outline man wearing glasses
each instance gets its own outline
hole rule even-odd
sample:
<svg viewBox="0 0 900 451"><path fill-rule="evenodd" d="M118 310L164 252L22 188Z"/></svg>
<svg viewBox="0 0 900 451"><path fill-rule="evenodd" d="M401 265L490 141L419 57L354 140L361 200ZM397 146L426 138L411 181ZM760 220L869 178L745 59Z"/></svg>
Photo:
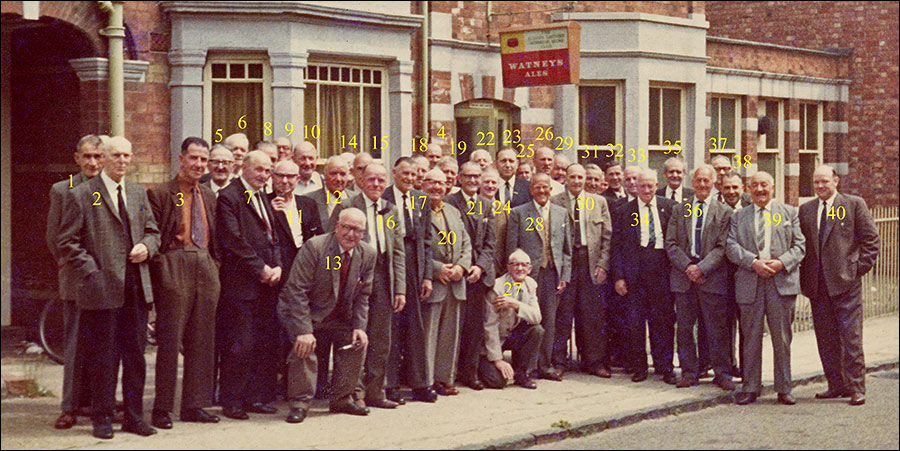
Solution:
<svg viewBox="0 0 900 451"><path fill-rule="evenodd" d="M367 325L369 300L372 288L376 255L372 246L360 241L366 233L366 215L357 208L348 208L341 211L334 232L312 238L300 249L287 281L280 294L277 309L279 319L295 343L288 357L288 375L287 394L291 409L286 419L288 423L299 423L305 419L316 389L318 366L315 352L317 340L325 339L335 343L334 366L330 392L330 412L366 416L370 410L353 402L353 393L361 371L368 338L365 330Z"/></svg>
<svg viewBox="0 0 900 451"><path fill-rule="evenodd" d="M209 159L209 172L201 178L201 184L205 185L211 189L217 197L219 192L228 185L234 176L233 172L233 168L235 164L235 158L231 150L228 146L221 144L217 144L210 150Z"/></svg>

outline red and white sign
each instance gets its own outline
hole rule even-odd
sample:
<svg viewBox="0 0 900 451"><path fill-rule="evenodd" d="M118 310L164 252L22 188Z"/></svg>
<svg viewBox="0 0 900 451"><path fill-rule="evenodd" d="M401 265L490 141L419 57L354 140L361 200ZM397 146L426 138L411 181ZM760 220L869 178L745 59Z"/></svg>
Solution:
<svg viewBox="0 0 900 451"><path fill-rule="evenodd" d="M580 27L576 22L508 30L500 33L502 70L504 87L509 88L528 86L574 84L578 82L579 76Z"/></svg>

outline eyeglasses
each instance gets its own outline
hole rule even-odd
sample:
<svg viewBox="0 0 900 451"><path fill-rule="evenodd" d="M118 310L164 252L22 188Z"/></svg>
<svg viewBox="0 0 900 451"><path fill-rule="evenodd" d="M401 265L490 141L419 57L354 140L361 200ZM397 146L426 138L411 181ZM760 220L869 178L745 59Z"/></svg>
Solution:
<svg viewBox="0 0 900 451"><path fill-rule="evenodd" d="M522 268L530 266L530 263L524 262L510 262L507 264L511 267L517 268L521 267Z"/></svg>
<svg viewBox="0 0 900 451"><path fill-rule="evenodd" d="M359 228L339 223L337 224L343 229L344 233L351 233L351 232L357 235L363 235L367 232L365 228Z"/></svg>

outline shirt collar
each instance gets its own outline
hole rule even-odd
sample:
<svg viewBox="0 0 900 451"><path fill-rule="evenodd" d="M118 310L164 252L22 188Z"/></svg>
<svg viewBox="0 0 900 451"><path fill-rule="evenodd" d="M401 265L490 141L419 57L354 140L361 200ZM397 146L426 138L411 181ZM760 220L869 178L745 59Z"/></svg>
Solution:
<svg viewBox="0 0 900 451"><path fill-rule="evenodd" d="M534 205L538 212L543 212L544 210L544 208L549 207L549 199L546 205L542 206L535 201L533 201Z"/></svg>
<svg viewBox="0 0 900 451"><path fill-rule="evenodd" d="M657 200L655 194L652 200L648 204L644 202L639 198L637 198L639 203L641 206L645 206L649 205L651 207L655 208L657 205Z"/></svg>
<svg viewBox="0 0 900 451"><path fill-rule="evenodd" d="M832 196L825 200L825 205L826 207L834 204L835 199L838 193L836 190L832 195Z"/></svg>
<svg viewBox="0 0 900 451"><path fill-rule="evenodd" d="M771 199L764 207L760 207L756 204L754 203L755 212L758 213L761 211L770 211L772 202Z"/></svg>
<svg viewBox="0 0 900 451"><path fill-rule="evenodd" d="M118 183L114 181L111 177L109 177L104 169L100 174L101 180L104 184L107 189L108 193L112 196L117 196L117 187L121 185L124 192L125 189L125 180L124 176Z"/></svg>
<svg viewBox="0 0 900 451"><path fill-rule="evenodd" d="M679 195L681 194L683 186L679 186L679 187L673 190L670 186L667 185L666 192L667 196L665 197L670 197L673 192Z"/></svg>

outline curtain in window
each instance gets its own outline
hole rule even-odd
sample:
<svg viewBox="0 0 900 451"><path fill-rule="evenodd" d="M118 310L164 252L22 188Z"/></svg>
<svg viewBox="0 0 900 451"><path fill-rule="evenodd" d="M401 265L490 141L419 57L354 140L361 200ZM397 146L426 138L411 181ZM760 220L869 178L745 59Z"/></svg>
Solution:
<svg viewBox="0 0 900 451"><path fill-rule="evenodd" d="M360 135L360 107L359 88L355 87L321 85L320 90L321 125L319 123L321 134L321 144L318 149L323 157L340 154L344 152L360 152L360 141L366 139ZM355 141L356 147L350 144Z"/></svg>
<svg viewBox="0 0 900 451"><path fill-rule="evenodd" d="M223 137L236 133L245 133L248 138L251 148L258 142L262 140L262 129L263 125L262 116L262 83L226 83L214 82L212 92L212 136L216 137L215 130L222 129L221 133ZM240 130L238 122L242 115L247 127Z"/></svg>

